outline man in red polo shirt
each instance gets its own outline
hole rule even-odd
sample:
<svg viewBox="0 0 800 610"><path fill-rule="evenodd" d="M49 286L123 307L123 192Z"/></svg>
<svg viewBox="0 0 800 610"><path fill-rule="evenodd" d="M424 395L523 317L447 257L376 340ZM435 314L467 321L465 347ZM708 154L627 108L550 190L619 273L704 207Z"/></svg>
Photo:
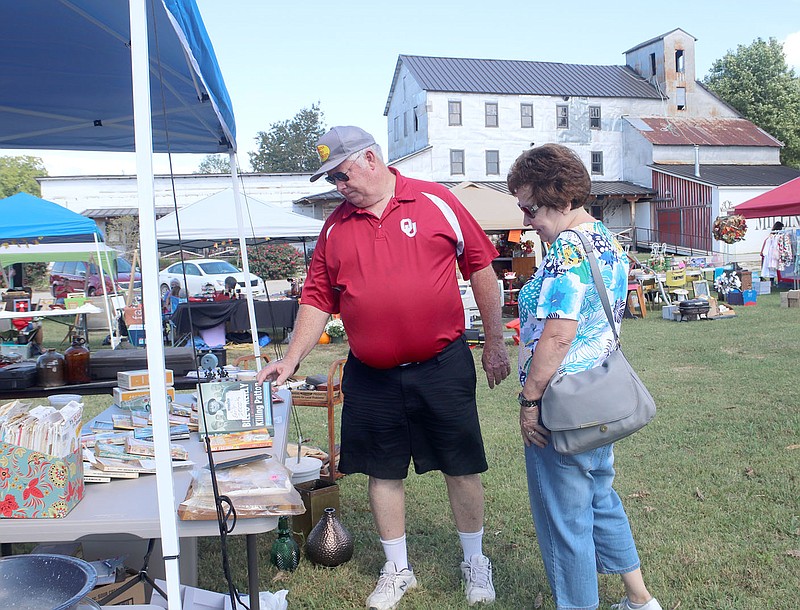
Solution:
<svg viewBox="0 0 800 610"><path fill-rule="evenodd" d="M484 503L480 473L487 469L475 398L476 371L464 337L465 321L455 268L470 282L483 320L485 339L482 363L491 389L511 372L502 332L499 288L491 263L498 254L474 219L449 190L435 183L407 178L385 164L373 137L356 126L334 127L317 142L322 165L310 180L323 176L346 198L325 222L314 251L290 345L284 358L267 364L257 378L283 384L317 343L330 314L340 313L351 346L343 380L344 405L342 414L340 472L368 474L370 506L387 559L376 588L367 601L367 607L376 610L394 609L406 591L417 584L406 554L404 484L412 458L416 473L442 470L465 557L461 565L468 603L491 603L495 597L490 562L482 550Z"/></svg>

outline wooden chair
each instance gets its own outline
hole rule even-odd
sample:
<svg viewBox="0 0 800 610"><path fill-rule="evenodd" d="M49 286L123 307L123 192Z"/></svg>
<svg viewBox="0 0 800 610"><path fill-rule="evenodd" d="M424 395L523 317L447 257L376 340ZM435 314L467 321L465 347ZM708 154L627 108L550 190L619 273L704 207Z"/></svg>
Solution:
<svg viewBox="0 0 800 610"><path fill-rule="evenodd" d="M253 354L248 354L239 357L234 360L233 365L241 369L249 370L249 364L253 362L253 368L255 369L256 356ZM270 361L269 357L265 354L260 354L260 357L263 361L262 366Z"/></svg>
<svg viewBox="0 0 800 610"><path fill-rule="evenodd" d="M345 359L338 359L331 364L328 372L325 389L312 391L306 390L291 390L292 406L323 407L327 409L328 443L329 464L328 469L328 481L333 482L342 475L337 472L336 467L335 422L335 407L343 402L342 381L344 369Z"/></svg>
<svg viewBox="0 0 800 610"><path fill-rule="evenodd" d="M636 278L629 278L626 303L627 309L632 316L636 316L634 309L635 307L631 296L636 295L636 306L639 310L639 314L642 318L646 317L646 307L643 289L641 284Z"/></svg>

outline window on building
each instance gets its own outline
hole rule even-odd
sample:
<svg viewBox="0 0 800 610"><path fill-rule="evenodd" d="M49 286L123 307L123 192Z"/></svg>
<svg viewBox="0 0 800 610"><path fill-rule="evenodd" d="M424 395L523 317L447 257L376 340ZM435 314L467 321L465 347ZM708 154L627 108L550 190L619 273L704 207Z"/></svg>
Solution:
<svg viewBox="0 0 800 610"><path fill-rule="evenodd" d="M569 129L569 107L566 105L557 105L557 123L556 125L558 129Z"/></svg>
<svg viewBox="0 0 800 610"><path fill-rule="evenodd" d="M590 205L590 213L592 217L599 221L603 221L603 205Z"/></svg>
<svg viewBox="0 0 800 610"><path fill-rule="evenodd" d="M486 150L486 175L500 175L499 162L499 150Z"/></svg>
<svg viewBox="0 0 800 610"><path fill-rule="evenodd" d="M419 130L419 123L418 108L416 105L413 110L413 128L414 132L418 132Z"/></svg>
<svg viewBox="0 0 800 610"><path fill-rule="evenodd" d="M464 166L464 150L450 150L450 171L451 175L464 175L465 171Z"/></svg>
<svg viewBox="0 0 800 610"><path fill-rule="evenodd" d="M404 116L403 125L404 137L407 137L409 134L409 125L410 121L409 114L410 111L405 111Z"/></svg>
<svg viewBox="0 0 800 610"><path fill-rule="evenodd" d="M675 68L677 73L685 73L684 50L678 48L675 52Z"/></svg>
<svg viewBox="0 0 800 610"><path fill-rule="evenodd" d="M603 151L591 151L591 173L594 175L603 175Z"/></svg>
<svg viewBox="0 0 800 610"><path fill-rule="evenodd" d="M601 129L601 106L589 106L590 122L590 129Z"/></svg>
<svg viewBox="0 0 800 610"><path fill-rule="evenodd" d="M676 87L676 106L678 110L684 110L686 107L686 87Z"/></svg>
<svg viewBox="0 0 800 610"><path fill-rule="evenodd" d="M498 127L498 104L496 103L487 102L485 105L485 127Z"/></svg>
<svg viewBox="0 0 800 610"><path fill-rule="evenodd" d="M655 53L651 53L649 57L650 57L650 66L651 76L655 76L657 72L656 71L656 57Z"/></svg>
<svg viewBox="0 0 800 610"><path fill-rule="evenodd" d="M393 138L395 142L399 141L400 132L399 123L399 116L395 116L393 120L393 130L394 138Z"/></svg>
<svg viewBox="0 0 800 610"><path fill-rule="evenodd" d="M533 115L533 104L524 103L520 105L521 123L521 128L533 128L534 124Z"/></svg>
<svg viewBox="0 0 800 610"><path fill-rule="evenodd" d="M448 105L449 111L449 126L458 126L462 125L462 118L461 101L449 101Z"/></svg>

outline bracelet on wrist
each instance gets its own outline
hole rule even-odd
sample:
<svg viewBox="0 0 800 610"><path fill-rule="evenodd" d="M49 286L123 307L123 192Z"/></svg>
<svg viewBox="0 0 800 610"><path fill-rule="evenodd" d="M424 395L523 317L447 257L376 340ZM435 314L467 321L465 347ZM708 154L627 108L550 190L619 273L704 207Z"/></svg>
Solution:
<svg viewBox="0 0 800 610"><path fill-rule="evenodd" d="M518 396L518 401L521 407L528 409L538 408L541 404L541 399L530 400L524 397L523 393L521 391Z"/></svg>

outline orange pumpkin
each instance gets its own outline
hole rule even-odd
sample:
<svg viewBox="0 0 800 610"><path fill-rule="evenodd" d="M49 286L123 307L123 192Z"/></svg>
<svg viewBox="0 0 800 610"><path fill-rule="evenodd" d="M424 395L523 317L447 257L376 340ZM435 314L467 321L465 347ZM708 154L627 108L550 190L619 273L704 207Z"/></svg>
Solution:
<svg viewBox="0 0 800 610"><path fill-rule="evenodd" d="M332 341L331 340L330 336L325 332L323 332L318 342L320 344L328 344Z"/></svg>

